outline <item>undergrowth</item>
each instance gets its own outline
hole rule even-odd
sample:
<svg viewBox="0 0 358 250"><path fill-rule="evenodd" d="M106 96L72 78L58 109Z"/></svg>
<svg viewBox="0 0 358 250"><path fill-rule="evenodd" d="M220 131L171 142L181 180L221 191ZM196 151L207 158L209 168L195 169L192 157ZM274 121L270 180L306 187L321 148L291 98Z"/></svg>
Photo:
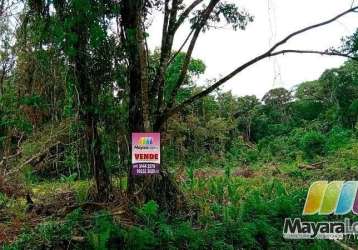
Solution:
<svg viewBox="0 0 358 250"><path fill-rule="evenodd" d="M62 221L51 219L39 224L34 230L24 230L13 243L3 248L7 250L12 249L97 249L101 250L112 249L131 249L135 250L146 249L306 249L332 249L337 246L331 241L290 241L282 239L282 230L284 218L288 217L295 218L301 216L306 191L293 185L283 184L277 179L265 180L261 178L246 179L239 177L215 177L210 180L197 179L189 180L183 185L187 192L191 194L190 200L201 208L197 219L187 220L167 217L154 201L150 201L140 208L135 209L136 223L130 226L122 225L120 220L115 220L109 212L103 211L95 214L89 219L84 217L81 210L76 210L70 214ZM73 240L73 236L84 238L79 242Z"/></svg>

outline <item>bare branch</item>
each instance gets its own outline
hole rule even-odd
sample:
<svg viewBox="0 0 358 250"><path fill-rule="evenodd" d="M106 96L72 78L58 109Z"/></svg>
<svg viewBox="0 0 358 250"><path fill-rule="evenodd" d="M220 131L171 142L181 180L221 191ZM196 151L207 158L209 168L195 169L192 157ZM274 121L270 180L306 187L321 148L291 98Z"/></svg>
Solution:
<svg viewBox="0 0 358 250"><path fill-rule="evenodd" d="M198 38L201 31L209 17L215 6L219 1L220 0L211 0L209 4L204 11L197 25L195 25L194 32L184 59L180 74L174 88L171 93L171 97L168 103L168 108L171 108L175 100L175 96L177 95L177 92L182 85L185 79L188 69L192 54Z"/></svg>
<svg viewBox="0 0 358 250"><path fill-rule="evenodd" d="M169 111L168 110L167 118L179 111L186 106L190 104L196 100L201 98L209 94L227 81L240 72L252 65L262 60L263 59L271 57L288 53L309 54L314 54L334 56L339 56L352 59L354 60L358 60L358 58L349 55L336 52L321 51L307 50L282 50L269 54L263 54L249 61L236 69L229 74L212 85L203 91L195 95L188 99Z"/></svg>
<svg viewBox="0 0 358 250"><path fill-rule="evenodd" d="M171 94L171 97L175 97L178 90L184 81L188 68L189 63L191 59L191 56L200 33L215 6L220 0L211 0L210 2L203 12L198 22L193 29L194 33L191 40L189 45L188 50L184 59L183 65L178 79ZM156 128L160 123L161 118L162 108L165 109L164 113L170 108L171 108L174 102L173 98L171 98L165 108L161 106L163 106L164 96L163 98L164 81L164 77L165 69L157 75L161 78L161 82L159 83L157 108L156 110L157 118L154 127ZM168 65L166 63L165 67ZM171 54L167 54L168 56ZM173 35L174 37L174 32Z"/></svg>
<svg viewBox="0 0 358 250"><path fill-rule="evenodd" d="M294 32L290 34L282 40L276 43L268 52L270 53L274 51L277 48L285 43L293 37L298 35L300 34L316 28L319 27L329 24L344 16L349 13L354 12L358 10L358 6L354 7L353 7L345 11L330 19L320 23L313 25L309 26Z"/></svg>
<svg viewBox="0 0 358 250"><path fill-rule="evenodd" d="M168 4L169 6L169 0L165 0L164 15L163 27L162 32L162 47L165 42L167 38L168 27L169 23L169 9Z"/></svg>
<svg viewBox="0 0 358 250"><path fill-rule="evenodd" d="M287 49L283 50L272 53L271 54L270 56L283 55L288 53L307 54L314 54L323 55L336 56L345 57L354 60L358 60L358 57L351 56L350 54L342 53L341 53L337 51L325 51L307 50L298 50L290 49Z"/></svg>
<svg viewBox="0 0 358 250"><path fill-rule="evenodd" d="M159 64L157 68L155 77L153 83L152 81L151 94L153 96L157 96L157 107L155 112L158 117L162 105L164 93L164 82L165 74L173 44L175 31L174 27L176 23L177 14L179 6L179 0L173 0L172 3L171 9L169 9L169 0L165 0L165 10L163 27L162 36L162 40L160 58Z"/></svg>
<svg viewBox="0 0 358 250"><path fill-rule="evenodd" d="M216 89L236 75L245 69L254 64L266 58L267 58L287 53L310 54L316 54L334 56L339 56L348 58L358 60L357 58L352 56L348 54L344 54L336 51L325 51L303 50L298 50L288 49L274 52L275 49L284 44L293 37L303 33L310 30L329 24L333 22L347 14L358 11L358 6L351 8L326 21L313 25L307 27L294 32L290 34L286 37L274 45L266 52L254 58L243 64L221 79L206 89L189 98L180 104L175 107L169 109L164 112L157 123L161 124L165 121L171 116L193 102L209 94Z"/></svg>
<svg viewBox="0 0 358 250"><path fill-rule="evenodd" d="M164 121L172 115L184 108L184 107L201 98L209 94L234 76L248 67L256 63L261 60L270 56L270 54L265 53L259 56L258 56L242 65L221 79L206 89L191 97L177 106L169 110L165 113L162 121Z"/></svg>
<svg viewBox="0 0 358 250"><path fill-rule="evenodd" d="M168 62L168 66L182 50L186 44L193 33L194 32L194 28L193 30L192 28L190 32L180 47L170 59Z"/></svg>
<svg viewBox="0 0 358 250"><path fill-rule="evenodd" d="M191 4L184 11L177 20L177 13L179 6L178 6L180 2L178 0L174 0L172 3L171 9L169 9L169 0L165 0L164 17L162 36L161 53L159 66L158 66L156 75L155 80L152 84L152 89L151 91L153 95L158 96L157 113L161 107L163 97L164 77L167 66L172 60L175 56L169 60L169 58L172 48L175 33L180 26L188 16L193 9L204 0L196 0ZM194 30L194 28L190 33L183 45L184 46L187 41Z"/></svg>

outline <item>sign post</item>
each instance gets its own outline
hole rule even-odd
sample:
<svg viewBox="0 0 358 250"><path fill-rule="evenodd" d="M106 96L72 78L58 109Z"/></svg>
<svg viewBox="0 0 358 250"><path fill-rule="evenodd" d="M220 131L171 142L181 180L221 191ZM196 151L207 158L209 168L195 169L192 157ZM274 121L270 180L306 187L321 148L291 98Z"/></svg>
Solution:
<svg viewBox="0 0 358 250"><path fill-rule="evenodd" d="M160 168L160 133L132 133L132 175L136 176L137 175L144 175L159 174Z"/></svg>

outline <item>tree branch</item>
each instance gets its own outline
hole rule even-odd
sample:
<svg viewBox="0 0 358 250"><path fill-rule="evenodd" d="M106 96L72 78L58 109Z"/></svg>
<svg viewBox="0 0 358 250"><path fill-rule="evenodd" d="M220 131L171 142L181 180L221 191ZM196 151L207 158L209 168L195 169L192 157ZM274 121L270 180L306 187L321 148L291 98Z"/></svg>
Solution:
<svg viewBox="0 0 358 250"><path fill-rule="evenodd" d="M345 57L353 60L357 60L358 62L358 57L351 56L350 54L342 53L341 53L337 51L325 51L307 50L298 50L290 49L286 49L284 50L283 50L272 53L271 54L270 56L282 55L288 53L307 54L314 54L323 55L336 56Z"/></svg>
<svg viewBox="0 0 358 250"><path fill-rule="evenodd" d="M347 10L328 20L314 25L312 25L294 32L290 34L286 37L272 46L269 50L262 54L254 58L243 64L221 79L206 89L200 92L189 98L180 104L168 110L166 110L160 119L159 123L161 124L165 122L170 116L181 110L186 106L199 99L209 94L216 89L236 75L245 69L254 64L266 58L283 54L287 53L310 54L316 54L334 56L340 56L356 60L358 60L358 58L352 56L348 54L344 54L339 52L333 51L326 51L304 50L298 50L288 49L274 52L275 49L284 44L293 37L308 31L331 23L342 17L347 14L354 12L358 10L358 6L356 6Z"/></svg>
<svg viewBox="0 0 358 250"><path fill-rule="evenodd" d="M195 25L194 32L194 33L188 47L181 70L180 74L174 88L171 93L171 97L168 103L168 107L166 108L171 108L175 101L175 98L180 87L183 83L187 74L188 69L192 54L198 38L201 31L208 19L215 6L219 1L220 0L211 0L209 4L205 9L197 25Z"/></svg>
<svg viewBox="0 0 358 250"><path fill-rule="evenodd" d="M249 61L233 71L229 74L212 85L203 91L191 97L177 106L172 109L168 111L167 118L174 114L193 102L209 94L219 87L234 76L245 69L254 64L262 60L263 59L271 57L288 53L309 54L314 54L334 56L339 56L352 59L354 60L358 60L358 58L346 54L342 54L338 52L317 51L311 50L283 50L268 54L263 54Z"/></svg>
<svg viewBox="0 0 358 250"><path fill-rule="evenodd" d="M169 0L165 0L164 15L163 25L162 34L162 46L165 43L166 37L168 31L169 15L169 9L168 4L169 6Z"/></svg>
<svg viewBox="0 0 358 250"><path fill-rule="evenodd" d="M286 37L280 41L275 44L268 52L270 53L274 51L275 49L284 44L289 40L294 37L300 34L319 27L329 24L346 15L357 10L358 10L358 6L354 7L353 7L341 13L330 19L320 23L309 26L294 32L290 34Z"/></svg>
<svg viewBox="0 0 358 250"><path fill-rule="evenodd" d="M179 6L179 0L173 0L172 5L170 10L169 7L169 0L165 0L165 10L163 27L162 36L162 40L160 58L159 63L154 80L152 83L151 92L151 96L157 96L157 104L155 112L158 117L163 101L164 91L165 73L167 68L168 62L172 48L174 39L175 31L174 27L176 23L177 14Z"/></svg>
<svg viewBox="0 0 358 250"><path fill-rule="evenodd" d="M175 58L182 50L186 44L193 33L194 31L194 29L192 29L184 41L180 47L170 59L168 62L168 65L172 63Z"/></svg>
<svg viewBox="0 0 358 250"><path fill-rule="evenodd" d="M179 17L174 27L174 28L176 31L188 16L193 9L204 0L195 0Z"/></svg>
<svg viewBox="0 0 358 250"><path fill-rule="evenodd" d="M176 21L180 1L176 0L173 0L172 5L170 10L169 7L169 0L165 0L164 22L163 23L162 39L160 59L159 65L157 69L155 79L152 84L152 88L151 91L152 95L157 96L158 100L156 113L160 112L163 100L163 93L165 73L168 65L174 57L171 59L169 59L172 48L175 33L180 26L196 6L204 0L195 0L179 17ZM189 39L190 35L186 38Z"/></svg>

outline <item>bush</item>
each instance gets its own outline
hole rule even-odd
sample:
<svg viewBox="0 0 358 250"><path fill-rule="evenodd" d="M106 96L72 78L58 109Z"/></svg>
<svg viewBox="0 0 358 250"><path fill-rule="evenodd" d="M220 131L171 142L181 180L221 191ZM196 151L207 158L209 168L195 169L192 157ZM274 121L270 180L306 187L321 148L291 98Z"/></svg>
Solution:
<svg viewBox="0 0 358 250"><path fill-rule="evenodd" d="M339 127L335 127L327 134L326 147L327 152L333 152L341 148L343 148L349 146L352 136L352 131Z"/></svg>
<svg viewBox="0 0 358 250"><path fill-rule="evenodd" d="M300 152L297 146L297 142L294 136L280 136L276 137L267 137L259 141L258 146L260 153L260 158L266 162L273 161L288 161L295 160Z"/></svg>
<svg viewBox="0 0 358 250"><path fill-rule="evenodd" d="M87 239L89 244L92 249L97 250L102 250L111 249L115 247L120 242L122 242L120 228L114 224L113 220L110 214L103 212L96 214L93 228L87 232Z"/></svg>
<svg viewBox="0 0 358 250"><path fill-rule="evenodd" d="M239 137L239 138L233 140L230 147L227 152L226 155L225 159L229 160L232 164L235 160L236 161L242 165L251 164L256 162L258 158L258 151L255 145L247 143L244 142L243 138Z"/></svg>
<svg viewBox="0 0 358 250"><path fill-rule="evenodd" d="M319 132L315 131L312 131L305 133L301 140L300 143L301 148L305 155L308 159L311 159L318 155L324 155L325 153L325 146L326 142L325 137Z"/></svg>
<svg viewBox="0 0 358 250"><path fill-rule="evenodd" d="M10 245L5 245L4 248L6 250L35 249L56 249L69 248L76 249L76 247L71 241L71 237L77 230L82 219L82 211L78 209L67 215L64 222L49 220L39 224L34 230L28 229L22 232L18 237L15 242Z"/></svg>

